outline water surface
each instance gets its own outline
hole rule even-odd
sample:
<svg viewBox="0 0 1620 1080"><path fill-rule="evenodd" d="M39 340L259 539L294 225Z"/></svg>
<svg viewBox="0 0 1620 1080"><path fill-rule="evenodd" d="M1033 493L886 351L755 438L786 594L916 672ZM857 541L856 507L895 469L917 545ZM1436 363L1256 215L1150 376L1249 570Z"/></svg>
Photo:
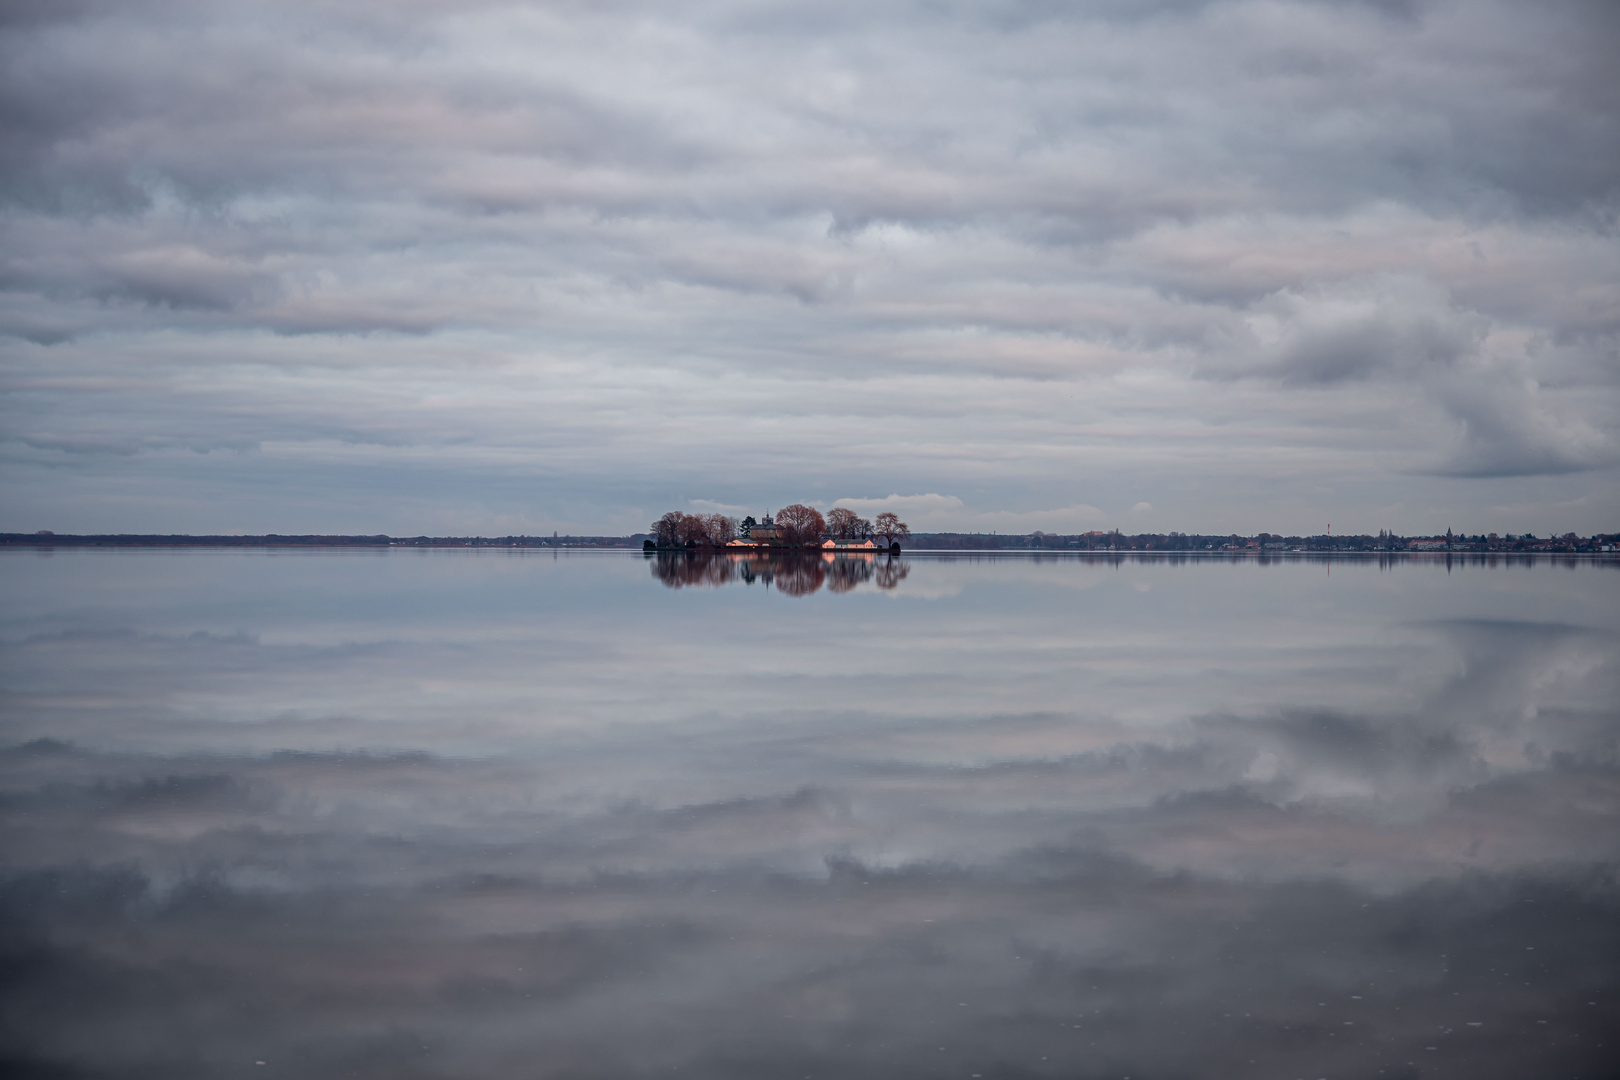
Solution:
<svg viewBox="0 0 1620 1080"><path fill-rule="evenodd" d="M164 551L0 552L0 1064L8 1075L51 1077L1278 1077L1603 1077L1618 1071L1620 1013L1620 570L1590 563L1288 562L924 556L799 566L671 562L627 553Z"/></svg>

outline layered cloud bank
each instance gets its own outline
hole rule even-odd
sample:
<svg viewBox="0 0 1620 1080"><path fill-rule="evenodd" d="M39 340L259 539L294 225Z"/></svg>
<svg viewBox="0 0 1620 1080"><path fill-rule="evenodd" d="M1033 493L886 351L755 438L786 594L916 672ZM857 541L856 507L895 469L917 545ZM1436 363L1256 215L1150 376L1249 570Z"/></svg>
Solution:
<svg viewBox="0 0 1620 1080"><path fill-rule="evenodd" d="M8 4L0 34L0 331L4 528L76 531L628 532L680 498L765 510L805 490L875 501L896 490L955 499L937 527L1068 529L1118 524L1147 503L1160 529L1321 529L1599 531L1620 508L1620 78L1620 20L1606 3L1244 2L941 5L537 4L104 3Z"/></svg>

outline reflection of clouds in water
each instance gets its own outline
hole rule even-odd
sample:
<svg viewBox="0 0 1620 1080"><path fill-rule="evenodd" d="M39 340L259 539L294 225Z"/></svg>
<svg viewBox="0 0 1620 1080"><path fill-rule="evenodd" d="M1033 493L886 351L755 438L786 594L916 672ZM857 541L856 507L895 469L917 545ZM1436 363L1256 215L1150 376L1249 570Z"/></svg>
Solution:
<svg viewBox="0 0 1620 1080"><path fill-rule="evenodd" d="M410 756L298 755L185 761L102 757L37 743L6 755L5 994L12 1054L101 1074L233 1069L252 1057L306 1074L505 1076L541 1055L549 1068L605 1077L671 1069L735 1077L812 1066L858 1075L937 1075L960 1067L1067 1076L1074 1067L1201 1075L1315 1068L1365 1076L1437 1042L1469 1075L1512 1076L1544 1068L1593 1069L1612 1059L1594 1045L1615 1012L1616 889L1598 866L1613 862L1614 769L1588 767L1478 788L1440 814L1430 833L1520 818L1524 835L1564 835L1560 850L1527 851L1480 872L1434 857L1424 880L1381 890L1360 883L1436 839L1215 790L1112 811L1015 810L980 772L932 779L923 793L895 794L888 777L828 772L833 787L667 808L632 804L581 815L549 802L538 776L505 764ZM935 852L889 865L840 852L887 847L934 827ZM1150 752L1121 752L1110 767L1161 779L1184 764ZM948 832L971 832L976 859L942 859ZM1543 1019L1553 1048L1518 1035Z"/></svg>
<svg viewBox="0 0 1620 1080"><path fill-rule="evenodd" d="M480 596L462 622L452 588L342 644L268 646L250 607L241 634L190 635L196 613L134 612L117 634L70 626L25 633L7 616L8 732L71 729L74 742L34 740L0 753L0 1051L21 1075L222 1075L278 1068L309 1076L702 1075L1411 1075L1419 1067L1485 1077L1598 1074L1613 1066L1620 936L1616 641L1602 577L1583 576L1560 603L1580 620L1525 619L1511 583L1482 578L1466 596L1503 596L1459 613L1429 577L1329 594L1276 575L1207 594L1210 571L1075 589L968 565L949 604L791 605L796 617L724 636L738 610L650 586L637 561L577 566L514 603L568 625L569 637L530 640L476 620L497 602ZM684 721L527 727L521 740L455 695L415 706L440 723L386 727L390 681L482 684L493 709L639 708L626 682L670 698ZM862 650L827 651L828 628L899 613L884 662L914 673L886 692ZM1159 651L1172 693L1095 654L1118 638ZM205 745L196 712L233 696L258 703L253 723L215 725ZM945 687L966 697L937 713L905 706L930 671ZM1264 707L1212 708L1235 671L1254 682ZM606 606L619 648L604 662L589 616ZM1045 679L1067 668L1067 708L1039 708ZM289 689L336 704L278 719ZM681 618L701 649L657 651ZM1147 725L1112 707L1108 686L1158 717ZM420 644L416 618L442 619L443 650ZM312 751L414 739L430 749ZM266 606L278 605L297 569L263 585ZM1327 596L1334 618L1290 621ZM1268 609L1253 597L1279 583L1288 601ZM1101 626L1094 639L1061 636L1071 621ZM404 564L414 585L444 563ZM918 559L923 574L947 578L952 564ZM634 571L634 594L614 590L618 569ZM555 594L600 571L576 600ZM1425 620L1397 606L1414 589ZM523 698L530 677L553 696Z"/></svg>

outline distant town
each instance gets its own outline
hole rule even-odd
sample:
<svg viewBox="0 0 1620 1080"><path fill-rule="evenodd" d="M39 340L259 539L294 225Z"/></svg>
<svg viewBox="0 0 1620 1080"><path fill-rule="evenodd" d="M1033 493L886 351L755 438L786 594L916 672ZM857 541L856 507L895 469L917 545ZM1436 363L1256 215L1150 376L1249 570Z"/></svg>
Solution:
<svg viewBox="0 0 1620 1080"><path fill-rule="evenodd" d="M0 547L48 549L92 547L389 548L483 548L538 549L625 548L663 550L732 548L734 540L746 541L739 548L800 546L827 549L862 549L891 550L895 542L912 551L1024 551L1147 552L1265 556L1293 553L1357 555L1413 553L1620 554L1620 532L1586 536L1516 533L1399 535L1394 533L1290 535L1263 532L1255 534L1125 533L1118 530L1077 533L919 532L834 536L823 530L812 540L807 535L791 544L781 541L779 514L736 523L733 535L716 545L717 533L698 538L689 524L686 534L653 531L619 536L605 535L412 536L315 534L199 535L173 534L116 534L0 533ZM776 536L761 525L769 519Z"/></svg>

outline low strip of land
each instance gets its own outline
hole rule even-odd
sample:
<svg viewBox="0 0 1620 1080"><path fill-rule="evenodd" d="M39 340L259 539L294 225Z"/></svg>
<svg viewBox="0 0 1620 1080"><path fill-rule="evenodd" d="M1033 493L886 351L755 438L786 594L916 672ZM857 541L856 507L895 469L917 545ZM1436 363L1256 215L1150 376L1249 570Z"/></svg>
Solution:
<svg viewBox="0 0 1620 1080"><path fill-rule="evenodd" d="M1530 534L1398 536L1394 534L1290 536L1262 533L1251 536L1183 534L1123 534L1117 531L1076 534L915 533L906 540L906 550L1158 552L1265 554L1296 552L1366 554L1407 552L1612 553L1620 549L1620 533L1536 537ZM0 547L58 548L179 547L228 548L642 548L651 537L647 532L621 536L413 536L312 534L210 535L164 534L61 534L43 531L32 533L0 533Z"/></svg>

